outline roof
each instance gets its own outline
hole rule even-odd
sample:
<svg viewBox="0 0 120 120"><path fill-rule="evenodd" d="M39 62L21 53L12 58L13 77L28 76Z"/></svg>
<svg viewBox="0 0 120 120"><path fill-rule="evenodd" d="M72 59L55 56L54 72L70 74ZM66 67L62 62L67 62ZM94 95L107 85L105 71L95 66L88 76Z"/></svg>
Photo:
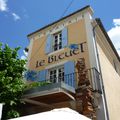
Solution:
<svg viewBox="0 0 120 120"><path fill-rule="evenodd" d="M43 27L37 30L36 31L29 34L26 36L28 37L46 28L59 22L62 20L66 19L66 18L71 16L84 10L88 8L90 8L90 6L88 5L84 7L83 8L76 11L58 20Z"/></svg>
<svg viewBox="0 0 120 120"><path fill-rule="evenodd" d="M97 23L101 29L103 33L107 39L108 42L113 50L119 61L120 63L120 58L112 42L105 29L100 19L101 18L97 18L95 19Z"/></svg>

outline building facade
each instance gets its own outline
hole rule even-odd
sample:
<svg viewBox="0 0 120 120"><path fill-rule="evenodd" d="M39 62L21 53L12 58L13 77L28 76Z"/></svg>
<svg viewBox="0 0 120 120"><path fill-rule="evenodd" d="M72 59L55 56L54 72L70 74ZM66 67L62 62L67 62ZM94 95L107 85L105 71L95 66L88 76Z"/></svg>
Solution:
<svg viewBox="0 0 120 120"><path fill-rule="evenodd" d="M103 26L100 19L95 19L92 17L93 11L90 6L87 6L63 18L40 29L28 35L28 37L30 42L28 48L28 59L27 68L28 70L25 75L26 80L28 84L34 84L35 86L27 90L24 95L23 98L26 103L24 107L24 114L31 114L50 110L54 108L59 108L68 107L92 119L103 120L118 120L120 111L120 102L119 104L120 96L120 86L119 88L120 80L120 59L114 47Z"/></svg>

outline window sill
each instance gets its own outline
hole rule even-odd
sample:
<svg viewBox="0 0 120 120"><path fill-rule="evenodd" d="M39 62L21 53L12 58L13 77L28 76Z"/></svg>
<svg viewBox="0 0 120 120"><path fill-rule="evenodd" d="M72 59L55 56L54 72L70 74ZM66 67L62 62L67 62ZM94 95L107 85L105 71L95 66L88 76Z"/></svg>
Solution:
<svg viewBox="0 0 120 120"><path fill-rule="evenodd" d="M65 48L61 48L63 49L60 49L56 51L54 51L48 54L48 56L55 54L64 50L65 50Z"/></svg>

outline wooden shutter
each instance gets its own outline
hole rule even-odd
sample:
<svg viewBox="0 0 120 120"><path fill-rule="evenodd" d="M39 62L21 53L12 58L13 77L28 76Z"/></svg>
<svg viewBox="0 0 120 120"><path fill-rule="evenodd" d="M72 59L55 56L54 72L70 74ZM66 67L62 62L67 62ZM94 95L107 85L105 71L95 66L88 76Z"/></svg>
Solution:
<svg viewBox="0 0 120 120"><path fill-rule="evenodd" d="M38 77L38 81L45 81L46 79L47 70L41 70L43 71L39 71Z"/></svg>
<svg viewBox="0 0 120 120"><path fill-rule="evenodd" d="M29 71L25 72L24 77L25 77L27 81L37 81L37 71L31 70L27 70Z"/></svg>
<svg viewBox="0 0 120 120"><path fill-rule="evenodd" d="M67 46L68 42L68 33L67 28L64 28L62 31L62 46L63 48Z"/></svg>
<svg viewBox="0 0 120 120"><path fill-rule="evenodd" d="M69 61L65 63L64 66L64 70L65 78L64 76L65 83L73 87L75 87L75 66L73 61Z"/></svg>
<svg viewBox="0 0 120 120"><path fill-rule="evenodd" d="M45 51L46 54L50 53L52 48L51 49L52 39L52 35L48 35L47 38L46 42Z"/></svg>

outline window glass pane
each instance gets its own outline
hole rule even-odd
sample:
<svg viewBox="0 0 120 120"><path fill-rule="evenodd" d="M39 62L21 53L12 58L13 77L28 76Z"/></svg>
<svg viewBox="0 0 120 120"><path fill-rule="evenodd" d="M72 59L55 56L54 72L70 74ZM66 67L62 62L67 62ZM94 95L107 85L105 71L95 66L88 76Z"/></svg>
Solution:
<svg viewBox="0 0 120 120"><path fill-rule="evenodd" d="M60 34L59 37L60 40L62 40L62 34Z"/></svg>
<svg viewBox="0 0 120 120"><path fill-rule="evenodd" d="M58 72L59 70L58 74L60 75L58 75L59 79L59 83L60 81L64 81L64 68L63 67L59 68Z"/></svg>
<svg viewBox="0 0 120 120"><path fill-rule="evenodd" d="M59 43L58 42L56 39L54 42L54 45Z"/></svg>
<svg viewBox="0 0 120 120"><path fill-rule="evenodd" d="M62 34L60 32L60 37L62 37Z"/></svg>
<svg viewBox="0 0 120 120"><path fill-rule="evenodd" d="M55 39L58 39L58 35L55 35Z"/></svg>
<svg viewBox="0 0 120 120"><path fill-rule="evenodd" d="M50 80L52 83L64 81L64 68L65 67L61 66L60 67L52 69L49 71L50 75Z"/></svg>
<svg viewBox="0 0 120 120"><path fill-rule="evenodd" d="M62 46L62 42L60 42L59 45Z"/></svg>
<svg viewBox="0 0 120 120"><path fill-rule="evenodd" d="M54 75L56 72L56 70L54 70Z"/></svg>
<svg viewBox="0 0 120 120"><path fill-rule="evenodd" d="M53 52L54 51L58 50L62 48L62 33L60 32L54 35L54 37L53 46L52 44L53 48Z"/></svg>
<svg viewBox="0 0 120 120"><path fill-rule="evenodd" d="M59 46L59 49L63 48L61 47L63 46Z"/></svg>
<svg viewBox="0 0 120 120"><path fill-rule="evenodd" d="M50 74L54 73L52 72L54 71L50 71Z"/></svg>

